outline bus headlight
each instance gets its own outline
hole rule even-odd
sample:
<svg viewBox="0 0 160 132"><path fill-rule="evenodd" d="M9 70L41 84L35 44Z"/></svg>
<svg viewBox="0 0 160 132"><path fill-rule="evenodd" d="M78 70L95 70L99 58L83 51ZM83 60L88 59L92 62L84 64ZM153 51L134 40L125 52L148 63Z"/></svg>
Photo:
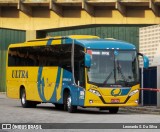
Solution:
<svg viewBox="0 0 160 132"><path fill-rule="evenodd" d="M131 96L132 96L138 92L139 90L138 89L133 91L128 95Z"/></svg>
<svg viewBox="0 0 160 132"><path fill-rule="evenodd" d="M98 96L101 96L99 92L95 90L91 89L89 89L89 93L90 92Z"/></svg>

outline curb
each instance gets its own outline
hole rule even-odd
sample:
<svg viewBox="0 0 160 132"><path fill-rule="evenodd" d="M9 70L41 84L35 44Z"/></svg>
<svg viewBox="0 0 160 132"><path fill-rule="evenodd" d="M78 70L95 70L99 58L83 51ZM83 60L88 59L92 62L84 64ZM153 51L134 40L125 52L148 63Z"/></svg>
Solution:
<svg viewBox="0 0 160 132"><path fill-rule="evenodd" d="M142 107L123 107L119 109L124 112L138 113L149 114L153 114L160 115L160 108L158 108L155 106L142 106L144 107L140 106Z"/></svg>

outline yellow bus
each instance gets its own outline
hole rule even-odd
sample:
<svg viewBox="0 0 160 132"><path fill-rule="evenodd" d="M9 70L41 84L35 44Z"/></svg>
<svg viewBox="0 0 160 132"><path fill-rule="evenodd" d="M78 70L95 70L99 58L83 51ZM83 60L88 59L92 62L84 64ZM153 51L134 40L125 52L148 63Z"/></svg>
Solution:
<svg viewBox="0 0 160 132"><path fill-rule="evenodd" d="M84 107L94 107L109 110L110 113L118 113L119 107L128 106L138 106L140 85L139 80L139 71L138 54L135 46L127 42L117 40L103 39L96 36L84 35L71 35L73 36L55 37L33 40L17 44L11 44L8 49L7 65L6 70L7 97L21 99L21 103L23 108L32 107L36 107L37 104L42 103L53 103L58 108L62 108L71 113L77 111L77 106ZM147 57L142 55L144 62L144 67L148 67L149 62Z"/></svg>

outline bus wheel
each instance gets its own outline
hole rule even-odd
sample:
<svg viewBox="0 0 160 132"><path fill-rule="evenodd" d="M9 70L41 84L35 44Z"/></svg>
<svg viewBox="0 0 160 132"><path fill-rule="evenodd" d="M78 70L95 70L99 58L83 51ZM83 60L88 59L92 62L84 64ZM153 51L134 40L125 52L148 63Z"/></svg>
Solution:
<svg viewBox="0 0 160 132"><path fill-rule="evenodd" d="M77 106L73 106L72 103L72 99L70 93L67 92L65 95L64 100L64 109L71 113L72 113L76 112L77 108Z"/></svg>
<svg viewBox="0 0 160 132"><path fill-rule="evenodd" d="M109 113L114 114L118 113L119 107L113 107L109 108Z"/></svg>
<svg viewBox="0 0 160 132"><path fill-rule="evenodd" d="M35 102L29 101L26 100L26 94L25 89L22 89L21 92L21 104L23 108L36 107L37 104Z"/></svg>

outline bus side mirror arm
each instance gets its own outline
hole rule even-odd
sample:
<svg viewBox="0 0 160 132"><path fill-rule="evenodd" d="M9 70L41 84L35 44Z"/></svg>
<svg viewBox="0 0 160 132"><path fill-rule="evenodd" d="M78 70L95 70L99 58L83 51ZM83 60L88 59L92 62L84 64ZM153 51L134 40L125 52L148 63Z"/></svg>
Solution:
<svg viewBox="0 0 160 132"><path fill-rule="evenodd" d="M148 68L149 66L149 58L141 53L138 53L139 56L142 56L143 60L143 66L144 68Z"/></svg>

